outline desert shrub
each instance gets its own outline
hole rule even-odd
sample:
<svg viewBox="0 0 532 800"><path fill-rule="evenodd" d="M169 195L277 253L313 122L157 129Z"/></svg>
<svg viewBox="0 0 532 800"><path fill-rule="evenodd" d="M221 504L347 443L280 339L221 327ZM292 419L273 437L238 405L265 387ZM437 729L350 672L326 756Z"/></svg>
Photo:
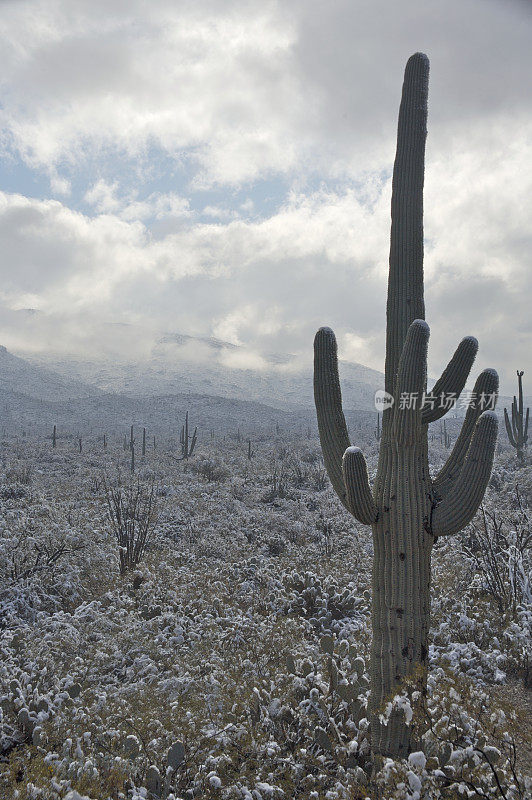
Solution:
<svg viewBox="0 0 532 800"><path fill-rule="evenodd" d="M222 483L229 479L231 475L231 471L221 458L213 456L206 456L202 455L193 462L190 466L191 471L198 475L208 482Z"/></svg>
<svg viewBox="0 0 532 800"><path fill-rule="evenodd" d="M5 500L19 500L25 498L29 495L29 488L27 484L15 482L2 485L0 488L0 499Z"/></svg>
<svg viewBox="0 0 532 800"><path fill-rule="evenodd" d="M27 463L19 463L10 466L6 472L6 481L10 483L26 485L26 486L30 484L32 480L33 466Z"/></svg>
<svg viewBox="0 0 532 800"><path fill-rule="evenodd" d="M157 547L147 545L139 570L123 578L114 567L117 545L104 493L92 479L94 464L75 450L53 453L30 442L16 454L17 461L35 467L30 493L19 501L0 503L0 577L11 589L0 593L0 796L10 800L59 800L74 790L94 800L153 800L150 766L167 781L168 750L182 741L185 759L168 778L167 790L177 798L352 800L456 800L460 798L523 800L530 791L520 773L529 763L530 723L511 708L525 707L529 696L513 675L524 674L532 627L532 611L527 601L500 612L471 556L457 558L456 540L440 538L434 549L432 639L427 696L415 696L415 684L389 701L412 711L414 751L409 759L398 761L370 757L366 713L370 643L370 605L371 537L356 528L328 485L323 492L313 488L313 471L322 465L306 459L302 440L289 439L283 454L270 435L250 463L242 447L228 439L211 453L231 469L231 482L215 482L169 463L162 446L150 456L150 475L140 475L142 487L148 488L154 473L166 497L157 514ZM34 536L40 548L47 535L85 549L13 583L10 575L12 546L23 534L16 555L32 554ZM488 492L485 509L497 509L497 521L518 518L514 471L501 462L498 468L499 483ZM295 489L291 460L294 452L309 475L306 484ZM278 537L287 547L270 558L268 554ZM114 456L98 452L99 464L114 464ZM376 469L376 444L370 452L369 471ZM128 481L107 481L127 494ZM272 492L270 504L260 503L266 489ZM119 454L126 475L129 456ZM519 491L526 512L525 485Z"/></svg>
<svg viewBox="0 0 532 800"><path fill-rule="evenodd" d="M515 617L519 605L523 603L532 604L532 528L527 509L522 504L519 492L516 488L515 496L516 504L514 509L499 512L482 506L478 515L462 535L462 543L463 551L474 567L476 575L476 587L488 593L501 612L510 609Z"/></svg>
<svg viewBox="0 0 532 800"><path fill-rule="evenodd" d="M269 556L278 556L282 554L286 548L286 542L281 536L277 535L278 536L272 536L266 541L267 552Z"/></svg>
<svg viewBox="0 0 532 800"><path fill-rule="evenodd" d="M427 692L419 692L414 678L387 706L383 717L388 718L393 708L402 708L408 722L412 727L413 740L418 742L418 751L410 755L407 761L393 762L387 759L374 780L385 796L402 797L400 790L407 787L418 796L450 800L460 796L468 797L499 798L503 800L525 800L532 786L532 782L522 774L522 767L526 758L518 743L518 733L525 720L509 706L494 708L492 694L460 676L440 668L433 671L428 678Z"/></svg>

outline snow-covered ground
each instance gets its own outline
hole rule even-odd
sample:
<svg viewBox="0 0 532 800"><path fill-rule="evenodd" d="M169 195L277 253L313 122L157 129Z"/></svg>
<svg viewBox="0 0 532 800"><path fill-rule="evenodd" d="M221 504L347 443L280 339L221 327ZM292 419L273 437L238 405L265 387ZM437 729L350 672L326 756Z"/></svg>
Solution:
<svg viewBox="0 0 532 800"><path fill-rule="evenodd" d="M431 666L427 698L408 688L397 701L411 715L416 749L406 761L370 760L367 738L366 704L369 684L371 534L343 509L325 479L317 437L303 426L287 427L238 430L200 430L200 443L189 462L176 461L178 442L158 432L158 446L142 459L137 428L135 475L129 474L131 454L123 449L123 429L107 430L109 446L104 452L100 432L85 433L81 454L71 438L61 437L54 451L50 438L17 432L3 438L0 480L0 639L1 797L20 799L199 798L344 800L356 798L526 798L532 787L523 774L530 771L530 641L532 624L530 503L532 499L532 467L516 469L514 456L503 444L481 516L461 535L438 541L434 549ZM135 568L120 575L119 547L106 500L121 487L125 493L131 481L144 499L154 490L146 548ZM374 471L378 446L371 419L352 425ZM436 468L447 454L435 430L431 462ZM508 686L523 700L511 707L505 697Z"/></svg>

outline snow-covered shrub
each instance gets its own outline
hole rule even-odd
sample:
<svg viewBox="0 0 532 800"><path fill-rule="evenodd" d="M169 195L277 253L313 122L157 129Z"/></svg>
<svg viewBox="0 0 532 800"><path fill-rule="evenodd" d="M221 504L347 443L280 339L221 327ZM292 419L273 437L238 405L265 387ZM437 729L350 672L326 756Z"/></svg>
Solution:
<svg viewBox="0 0 532 800"><path fill-rule="evenodd" d="M202 477L205 481L218 483L223 482L229 479L231 475L231 471L220 457L202 455L190 464L191 471Z"/></svg>
<svg viewBox="0 0 532 800"><path fill-rule="evenodd" d="M527 511L524 507L518 490L516 490L516 508L501 511L491 510L483 506L475 519L462 534L462 545L464 554L468 557L474 567L477 587L488 594L496 604L500 612L510 609L515 617L519 605L523 603L532 605L532 524Z"/></svg>
<svg viewBox="0 0 532 800"><path fill-rule="evenodd" d="M484 754L493 762L507 800L524 799L529 791L519 773L527 769L526 741L530 732L525 715L514 716L507 697L524 706L528 695L516 679L530 645L532 613L526 601L501 613L473 574L473 561L456 555L456 545L442 538L434 549L431 667L427 696L417 697L413 686L389 701L411 711L416 745L408 760L388 762L370 757L366 713L370 633L371 538L356 530L348 513L337 503L329 486L316 492L310 479L295 488L288 466L292 455L311 470L313 466L302 454L318 442L283 435L286 452L279 452L280 441L264 435L250 463L244 442L212 439L209 449L231 469L231 481L207 482L165 455L164 441L137 466L143 483L155 477L165 489L156 531L136 571L120 576L115 536L107 518L105 497L93 475L112 471L118 457L125 473L129 459L117 434L115 451L104 453L100 445L56 452L29 442L18 445L17 462L32 465L31 491L24 497L0 502L0 565L3 584L0 599L0 796L20 800L63 800L71 793L97 800L156 800L147 790L160 780L169 800L255 800L301 798L312 800L395 800L474 797L502 798ZM10 576L13 554L33 553L33 538L41 548L48 535L82 549L64 554L53 567L14 582ZM516 512L513 473L500 462L501 488L491 491L485 506L501 515ZM260 500L272 487L272 462L285 488L266 504ZM369 428L370 473L375 469L377 449ZM268 544L279 539L281 552L271 557ZM335 545L324 551L325 527Z"/></svg>
<svg viewBox="0 0 532 800"><path fill-rule="evenodd" d="M106 476L103 484L109 520L119 549L120 572L122 575L131 570L135 569L144 556L145 551L153 536L158 519L158 498L155 479L144 481L139 477L131 477L124 483L119 472L116 479L113 483Z"/></svg>

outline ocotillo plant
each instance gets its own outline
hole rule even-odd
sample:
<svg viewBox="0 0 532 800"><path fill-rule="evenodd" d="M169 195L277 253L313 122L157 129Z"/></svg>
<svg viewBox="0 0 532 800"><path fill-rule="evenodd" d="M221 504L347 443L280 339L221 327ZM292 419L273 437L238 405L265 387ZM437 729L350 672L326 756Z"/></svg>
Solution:
<svg viewBox="0 0 532 800"><path fill-rule="evenodd" d="M516 450L518 459L522 464L524 461L524 450L527 446L528 436L529 408L526 409L526 415L524 415L522 381L523 371L517 371L518 383L518 395L519 401L514 395L511 409L512 419L510 424L508 412L505 407L504 411L505 425L510 443Z"/></svg>
<svg viewBox="0 0 532 800"><path fill-rule="evenodd" d="M371 687L369 709L372 751L394 757L407 755L411 747L410 734L402 709L393 706L387 724L379 715L407 677L419 682L422 689L426 678L430 616L430 575L431 549L436 538L458 532L472 519L482 499L491 471L497 432L497 418L493 410L482 413L482 404L470 403L459 438L437 478L431 479L428 462L428 423L443 417L449 404L432 402L442 396L458 396L464 386L479 345L473 337L463 339L428 399L426 392L426 365L429 328L424 319L423 250L423 193L429 63L425 55L417 52L406 65L399 117L397 147L392 183L392 217L387 308L385 387L389 404L383 411L379 459L374 488L370 488L365 458L359 448L350 446L341 400L335 334L328 328L319 329L315 339L314 390L321 444L328 475L342 502L358 521L373 527ZM486 370L477 378L474 397L496 396L499 380L494 370Z"/></svg>

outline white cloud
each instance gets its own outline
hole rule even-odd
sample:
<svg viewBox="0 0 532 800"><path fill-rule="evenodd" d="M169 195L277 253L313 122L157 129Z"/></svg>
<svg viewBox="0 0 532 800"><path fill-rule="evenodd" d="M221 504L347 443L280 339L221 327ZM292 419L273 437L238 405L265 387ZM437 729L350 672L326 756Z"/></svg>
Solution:
<svg viewBox="0 0 532 800"><path fill-rule="evenodd" d="M317 0L313 3L198 0L194 4L116 0L110 7L101 0L25 0L3 5L0 29L2 149L14 159L18 153L30 167L45 170L61 202L6 193L0 195L1 275L5 317L27 343L19 318L7 312L31 304L44 312L33 324L34 336L54 318L58 330L96 342L99 323L106 319L145 325L147 330L178 330L240 341L256 364L266 352L295 352L308 361L314 329L324 323L336 328L343 355L382 369L389 228L390 176L402 72L407 55L422 48L432 61L425 202L427 316L431 327L431 374L440 372L461 336L472 332L481 340L480 366L496 365L512 387L515 367L531 370L530 269L532 174L532 72L528 69L531 20L520 3L485 0L407 0ZM252 182L273 177L290 191L275 196L270 217L261 212L261 190ZM73 210L79 192L92 214ZM1 335L18 341L6 322ZM245 183L245 195L234 189Z"/></svg>
<svg viewBox="0 0 532 800"><path fill-rule="evenodd" d="M217 206L208 205L203 208L202 213L204 216L220 220L226 220L237 217L237 213L233 210L228 209Z"/></svg>
<svg viewBox="0 0 532 800"><path fill-rule="evenodd" d="M118 183L108 184L104 179L99 179L86 192L84 198L85 202L94 207L99 214L104 213L111 213L119 211L121 205L116 195L118 187Z"/></svg>
<svg viewBox="0 0 532 800"><path fill-rule="evenodd" d="M28 305L28 293L31 293L32 305L47 311L58 311L66 305L82 310L93 307L112 297L119 285L144 274L150 274L156 279L169 276L182 277L200 268L191 258L185 263L179 261L173 237L158 241L153 240L145 226L140 221L125 221L113 214L101 214L92 218L70 209L57 201L38 201L18 195L0 194L0 234L3 239L3 257L0 263L4 299L14 308Z"/></svg>
<svg viewBox="0 0 532 800"><path fill-rule="evenodd" d="M431 123L452 128L480 115L489 120L501 110L515 112L531 94L532 77L527 65L531 22L520 2L488 0L410 0L399 4L392 0L316 0L311 5L293 0L229 0L224 3L202 0L189 4L156 0L106 5L85 0L25 0L4 4L0 32L2 77L2 123L5 139L32 165L60 171L92 159L114 159L124 153L147 164L153 145L179 162L186 156L196 163L193 186L235 185L273 174L296 176L302 171L344 177L383 167L393 140L401 72L407 55L416 50L426 50L432 58Z"/></svg>
<svg viewBox="0 0 532 800"><path fill-rule="evenodd" d="M231 369L254 370L272 370L271 365L258 353L248 350L240 351L223 351L219 357L220 363L226 367Z"/></svg>
<svg viewBox="0 0 532 800"><path fill-rule="evenodd" d="M190 205L187 199L174 193L163 194L158 192L152 193L143 200L138 199L138 192L130 192L127 196L118 197L119 186L117 182L110 184L103 179L98 179L87 191L84 196L85 202L94 208L98 214L114 214L124 221L147 220L152 219L157 220L166 219L170 217L187 217L190 213Z"/></svg>
<svg viewBox="0 0 532 800"><path fill-rule="evenodd" d="M99 21L92 2L21 3L10 7L3 20L4 103L1 120L13 143L28 163L52 169L65 160L71 162L106 149L141 157L152 143L178 158L181 150L193 147L201 169L196 179L197 185L248 180L267 170L284 170L294 162L294 143L287 144L284 138L286 122L298 109L298 93L291 77L290 52L295 33L290 17L278 3L238 3L233 6L204 2L186 6L154 0L148 5L133 3L116 15L106 10Z"/></svg>
<svg viewBox="0 0 532 800"><path fill-rule="evenodd" d="M58 175L53 168L50 171L50 183L51 189L53 193L62 196L69 196L71 193L71 182L67 179Z"/></svg>

